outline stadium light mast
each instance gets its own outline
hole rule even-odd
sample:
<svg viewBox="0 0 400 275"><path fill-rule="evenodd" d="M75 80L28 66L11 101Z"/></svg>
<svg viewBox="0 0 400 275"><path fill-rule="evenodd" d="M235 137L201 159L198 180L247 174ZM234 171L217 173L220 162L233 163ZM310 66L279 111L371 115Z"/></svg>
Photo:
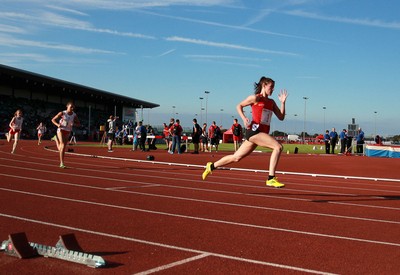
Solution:
<svg viewBox="0 0 400 275"><path fill-rule="evenodd" d="M207 118L208 114L208 96L210 92L211 91L205 91L206 97L206 101L205 114L206 112L205 117L205 121L207 124L208 126L208 116Z"/></svg>
<svg viewBox="0 0 400 275"><path fill-rule="evenodd" d="M304 103L304 122L303 137L303 143L305 143L305 139L306 127L306 108L307 104L306 104L308 99L310 98L307 97L303 97L305 105Z"/></svg>
<svg viewBox="0 0 400 275"><path fill-rule="evenodd" d="M202 106L203 102L202 104L204 98L203 97L199 97L200 101L200 108L201 106L200 111L200 119L201 117L200 124L204 123L203 122L203 111L202 113L203 109L203 104Z"/></svg>
<svg viewBox="0 0 400 275"><path fill-rule="evenodd" d="M223 124L222 121L223 123L223 113L224 109L220 109L221 113L220 120L220 126L224 125Z"/></svg>
<svg viewBox="0 0 400 275"><path fill-rule="evenodd" d="M326 111L326 107L325 106L323 107L324 113L324 130L323 128L324 132L326 129L326 125L325 123L326 119L325 121L326 116L325 115Z"/></svg>

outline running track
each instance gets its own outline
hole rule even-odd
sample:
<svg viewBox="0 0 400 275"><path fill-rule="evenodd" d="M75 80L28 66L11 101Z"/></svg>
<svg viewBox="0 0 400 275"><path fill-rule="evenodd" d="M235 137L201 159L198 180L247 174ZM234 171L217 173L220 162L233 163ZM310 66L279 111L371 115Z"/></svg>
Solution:
<svg viewBox="0 0 400 275"><path fill-rule="evenodd" d="M43 257L22 260L0 253L0 274L7 274L149 274L155 272L169 274L400 274L400 160L360 157L282 154L278 176L287 186L282 189L267 188L264 184L269 157L268 153L254 153L240 163L231 166L233 170L217 170L205 181L201 180L202 167L207 161L219 159L224 153L215 153L171 155L159 150L150 153L156 157L154 162L144 161L149 153L128 151L117 147L113 153L107 153L106 148L74 146L74 153L66 156L67 169L59 169L58 154L53 143L46 141L40 147L33 141L22 140L15 155L9 154L12 145L0 140L0 242L7 239L9 233L26 232L29 241L54 246L61 234L74 233L85 252L101 256L108 262L106 268L94 269L79 264Z"/></svg>

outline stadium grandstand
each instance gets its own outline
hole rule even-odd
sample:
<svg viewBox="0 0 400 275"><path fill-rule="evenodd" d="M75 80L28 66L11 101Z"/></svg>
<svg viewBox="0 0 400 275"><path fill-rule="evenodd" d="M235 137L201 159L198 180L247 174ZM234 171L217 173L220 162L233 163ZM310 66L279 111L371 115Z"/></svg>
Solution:
<svg viewBox="0 0 400 275"><path fill-rule="evenodd" d="M1 104L0 113L0 130L2 137L8 130L8 124L17 109L21 109L24 114L24 122L22 136L24 138L35 138L37 125L42 122L46 125L48 130L46 136L52 136L56 130L50 121L59 111L65 110L65 106L68 101L72 101L77 105L75 109L81 122L81 126L75 130L75 135L82 139L98 139L101 131L102 126L111 114L119 117L119 125L125 124L136 125L138 110L159 107L157 104L140 100L82 85L11 67L0 64L0 100Z"/></svg>

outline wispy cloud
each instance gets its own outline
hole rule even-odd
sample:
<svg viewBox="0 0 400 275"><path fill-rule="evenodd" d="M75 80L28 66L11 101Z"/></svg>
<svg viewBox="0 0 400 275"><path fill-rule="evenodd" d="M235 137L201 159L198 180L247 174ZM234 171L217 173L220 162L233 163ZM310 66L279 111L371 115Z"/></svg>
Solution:
<svg viewBox="0 0 400 275"><path fill-rule="evenodd" d="M198 60L202 59L213 60L239 60L243 61L260 62L267 62L271 61L270 59L262 58L255 58L243 57L227 55L203 55L199 54L197 55L193 54L191 55L184 55L184 57L192 59L196 59Z"/></svg>
<svg viewBox="0 0 400 275"><path fill-rule="evenodd" d="M329 16L312 13L300 10L294 10L290 11L281 12L288 15L306 18L314 19L319 20L336 22L341 23L358 25L376 27L394 29L400 29L400 22L395 21L393 22L386 22L381 20L375 19L364 19L350 18L334 16Z"/></svg>
<svg viewBox="0 0 400 275"><path fill-rule="evenodd" d="M51 9L69 13L82 16L88 16L88 14L74 9L65 8L60 6L50 5L46 5L46 7Z"/></svg>
<svg viewBox="0 0 400 275"><path fill-rule="evenodd" d="M8 25L0 24L0 32L13 33L20 33L18 34L26 33L26 31L22 28L14 26Z"/></svg>
<svg viewBox="0 0 400 275"><path fill-rule="evenodd" d="M259 58L252 58L235 56L225 55L203 55L199 54L201 55L184 55L184 57L194 61L203 62L209 62L221 64L250 67L260 67L263 65L262 63L271 61L269 60L271 59ZM241 61L245 61L247 63L238 63Z"/></svg>
<svg viewBox="0 0 400 275"><path fill-rule="evenodd" d="M0 18L5 18L13 20L20 20L34 24L41 24L53 27L60 27L69 29L73 29L85 31L98 33L102 33L119 36L129 37L133 38L150 39L157 39L153 36L145 35L137 33L127 32L119 32L121 31L93 27L91 23L51 12L42 12L37 15L30 15L22 13L8 12L0 12Z"/></svg>
<svg viewBox="0 0 400 275"><path fill-rule="evenodd" d="M240 50L254 52L273 54L282 55L295 56L299 56L299 54L290 52L278 51L269 50L256 48L233 44L223 43L203 40L188 38L181 37L175 36L171 36L173 37L168 37L164 39L168 41L187 43L207 46L212 47L224 48L229 49Z"/></svg>
<svg viewBox="0 0 400 275"><path fill-rule="evenodd" d="M161 0L119 0L115 1L103 0L81 0L77 1L73 1L83 7L91 7L104 9L115 10L126 10L141 9L158 7L181 6L215 6L228 5L236 2L236 0Z"/></svg>
<svg viewBox="0 0 400 275"><path fill-rule="evenodd" d="M252 25L262 20L272 12L272 11L268 9L269 10L261 10L256 16L252 17L249 21L242 25L242 27L247 27Z"/></svg>
<svg viewBox="0 0 400 275"><path fill-rule="evenodd" d="M40 63L71 64L96 64L103 63L105 62L93 59L83 58L74 58L68 57L68 58L49 56L41 54L33 53L0 53L0 63L5 64L14 64L25 63L31 61Z"/></svg>
<svg viewBox="0 0 400 275"><path fill-rule="evenodd" d="M241 26L225 24L211 21L200 20L191 18L176 16L167 15L148 11L140 11L140 12L155 16L167 18L175 20L190 22L200 24L212 26L217 27L226 28L244 31L257 33L284 37L298 39L314 41L319 42L327 42L321 40L308 37L301 36L288 34L269 31L251 28L245 26Z"/></svg>
<svg viewBox="0 0 400 275"><path fill-rule="evenodd" d="M159 55L158 57L160 57L168 55L174 52L175 50L176 52L176 49L172 49L170 50L165 52Z"/></svg>
<svg viewBox="0 0 400 275"><path fill-rule="evenodd" d="M98 49L92 48L87 48L66 44L55 43L47 42L41 42L30 40L19 39L8 35L0 35L0 45L5 46L14 47L18 46L23 47L32 47L48 49L64 51L83 54L92 54L96 53L103 54L122 54L116 52Z"/></svg>
<svg viewBox="0 0 400 275"><path fill-rule="evenodd" d="M50 58L44 55L39 54L27 53L0 53L0 58L2 61L2 63L17 63L17 62L29 60L37 62L45 63L50 61Z"/></svg>

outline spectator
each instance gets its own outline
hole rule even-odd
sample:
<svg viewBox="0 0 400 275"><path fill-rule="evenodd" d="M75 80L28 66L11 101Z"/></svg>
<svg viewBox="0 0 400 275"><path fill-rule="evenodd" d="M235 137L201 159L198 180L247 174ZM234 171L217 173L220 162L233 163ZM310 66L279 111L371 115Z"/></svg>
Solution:
<svg viewBox="0 0 400 275"><path fill-rule="evenodd" d="M137 124L134 131L133 146L133 151L137 150L137 149L139 145L139 140L141 127Z"/></svg>
<svg viewBox="0 0 400 275"><path fill-rule="evenodd" d="M348 136L347 135L347 130L345 129L343 129L341 133L339 135L341 147L341 154L345 154L346 150L347 140Z"/></svg>
<svg viewBox="0 0 400 275"><path fill-rule="evenodd" d="M326 132L324 136L325 148L325 150L326 154L330 154L330 144L331 140L330 139L329 130L326 130Z"/></svg>
<svg viewBox="0 0 400 275"><path fill-rule="evenodd" d="M332 128L332 130L329 135L330 136L331 150L332 154L335 154L335 149L338 139L338 135L335 128Z"/></svg>
<svg viewBox="0 0 400 275"><path fill-rule="evenodd" d="M181 154L181 137L183 130L182 126L180 124L180 120L178 119L176 119L175 123L172 127L172 131L171 129L172 135L172 147L171 151L169 151L170 154L174 154L176 147L177 147L178 154Z"/></svg>
<svg viewBox="0 0 400 275"><path fill-rule="evenodd" d="M158 148L155 145L156 140L155 136L155 132L152 126L150 125L148 125L147 130L148 137L149 136L151 137L147 138L148 147L148 151L152 150L156 150Z"/></svg>
<svg viewBox="0 0 400 275"><path fill-rule="evenodd" d="M204 152L208 152L208 139L207 124L205 123L203 123L202 132L200 140L201 144L201 151Z"/></svg>
<svg viewBox="0 0 400 275"><path fill-rule="evenodd" d="M144 126L142 121L140 121L138 125L138 133L139 147L141 150L142 151L146 151L145 146L147 135L147 131L145 126Z"/></svg>
<svg viewBox="0 0 400 275"><path fill-rule="evenodd" d="M382 145L382 138L378 135L376 135L375 140L376 145Z"/></svg>
<svg viewBox="0 0 400 275"><path fill-rule="evenodd" d="M166 144L167 151L168 149L169 151L170 137L169 126L165 123L163 123L163 137Z"/></svg>
<svg viewBox="0 0 400 275"><path fill-rule="evenodd" d="M175 120L176 119L172 118L170 120L169 126L168 124L169 130L169 139L170 137L169 143L168 152L171 152L172 151L172 147L173 135L172 133L174 124L175 124Z"/></svg>
<svg viewBox="0 0 400 275"><path fill-rule="evenodd" d="M211 127L210 125L209 131L210 145L211 145L209 150L212 151L212 147L215 146L216 150L216 152L218 152L219 140L220 140L221 132L220 128L217 126L215 121L213 121Z"/></svg>
<svg viewBox="0 0 400 275"><path fill-rule="evenodd" d="M234 147L234 151L237 151L241 143L242 137L242 126L239 124L237 119L236 118L233 120L233 124L231 128L232 129L233 137Z"/></svg>
<svg viewBox="0 0 400 275"><path fill-rule="evenodd" d="M357 134L356 139L357 147L356 145L357 153L359 154L363 154L364 135L364 133L361 128L361 126L358 130L358 136Z"/></svg>
<svg viewBox="0 0 400 275"><path fill-rule="evenodd" d="M197 120L195 117L193 120L192 141L192 142L194 146L194 152L193 150L192 154L199 154L199 146L200 138L202 131L201 127L200 126L197 122Z"/></svg>

